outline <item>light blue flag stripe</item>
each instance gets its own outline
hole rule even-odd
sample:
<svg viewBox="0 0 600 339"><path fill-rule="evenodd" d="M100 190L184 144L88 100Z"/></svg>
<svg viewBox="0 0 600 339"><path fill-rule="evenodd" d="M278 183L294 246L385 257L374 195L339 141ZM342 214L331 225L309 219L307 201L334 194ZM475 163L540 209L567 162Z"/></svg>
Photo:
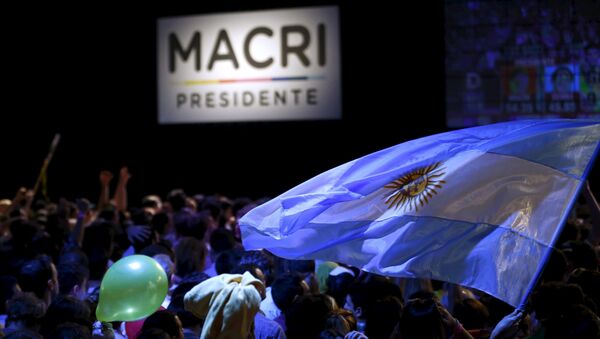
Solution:
<svg viewBox="0 0 600 339"><path fill-rule="evenodd" d="M497 295L510 304L516 306L523 298L525 290L513 286L526 286L534 276L538 263L550 247L509 229L487 224L477 224L431 217L418 217L405 216L377 222L366 221L344 222L335 225L310 223L294 233L294 237L280 238L275 245L268 235L256 233L245 234L245 245L270 244L269 250L283 257L302 259L332 259L362 268L367 271L388 276L438 279L476 288L492 295ZM321 239L330 239L326 244Z"/></svg>

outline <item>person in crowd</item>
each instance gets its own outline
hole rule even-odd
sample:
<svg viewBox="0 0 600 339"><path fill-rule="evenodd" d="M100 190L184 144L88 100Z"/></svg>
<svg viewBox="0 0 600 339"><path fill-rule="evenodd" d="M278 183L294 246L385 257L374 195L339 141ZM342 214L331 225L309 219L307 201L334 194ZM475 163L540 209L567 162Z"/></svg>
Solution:
<svg viewBox="0 0 600 339"><path fill-rule="evenodd" d="M87 304L80 300L72 296L66 295L60 295L49 306L42 322L40 333L45 336L50 334L58 324L67 323L73 323L78 324L86 328L91 334L92 328L91 313Z"/></svg>
<svg viewBox="0 0 600 339"><path fill-rule="evenodd" d="M285 312L286 334L289 339L301 338L316 338L326 329L327 321L330 315L335 310L325 294L307 294L294 299L290 306L286 308Z"/></svg>
<svg viewBox="0 0 600 339"><path fill-rule="evenodd" d="M69 295L83 301L87 296L87 283L89 279L89 271L86 266L73 263L66 263L64 264L60 264L57 268L58 273L59 291L59 295Z"/></svg>
<svg viewBox="0 0 600 339"><path fill-rule="evenodd" d="M196 281L189 283L182 283L173 291L171 301L169 305L168 310L176 313L181 322L183 330L184 339L196 339L200 336L204 321L185 309L184 302L184 295L197 285Z"/></svg>
<svg viewBox="0 0 600 339"><path fill-rule="evenodd" d="M56 267L49 256L41 256L26 262L20 270L18 278L19 285L24 292L31 292L48 306L49 306L53 299L58 295L59 289L58 275Z"/></svg>
<svg viewBox="0 0 600 339"><path fill-rule="evenodd" d="M309 288L307 284L299 273L293 273L284 273L276 278L271 287L270 293L266 293L266 298L262 301L260 307L267 318L274 320L287 332L286 327L286 313L296 298L305 295L309 293Z"/></svg>
<svg viewBox="0 0 600 339"><path fill-rule="evenodd" d="M145 320L141 330L142 334L147 330L154 328L160 329L164 331L168 334L170 339L183 339L184 337L182 324L177 315L169 310L161 310L156 312L151 315Z"/></svg>
<svg viewBox="0 0 600 339"><path fill-rule="evenodd" d="M0 276L0 328L6 327L5 325L7 314L7 308L6 310L7 301L11 299L15 295L22 291L19 286L16 278L12 276Z"/></svg>
<svg viewBox="0 0 600 339"><path fill-rule="evenodd" d="M212 232L210 236L209 244L211 249L210 258L211 265L205 269L205 273L209 276L212 277L217 275L216 268L216 260L218 256L222 253L233 249L236 245L236 243L232 232L224 228L219 228Z"/></svg>
<svg viewBox="0 0 600 339"><path fill-rule="evenodd" d="M413 299L408 301L400 319L398 329L402 338L408 339L419 338L437 338L442 339L449 338L460 339L458 338L471 339L472 337L452 315L436 300L430 298L428 299Z"/></svg>
<svg viewBox="0 0 600 339"><path fill-rule="evenodd" d="M40 329L41 323L46 311L46 306L44 302L31 293L20 293L11 298L7 303L7 313L6 326L4 330L4 334L8 335L13 332L21 330L29 330L37 333Z"/></svg>
<svg viewBox="0 0 600 339"><path fill-rule="evenodd" d="M185 237L180 239L175 249L176 258L175 269L175 275L173 278L175 284L189 276L194 274L206 276L203 272L205 266L206 248L201 241L193 237Z"/></svg>

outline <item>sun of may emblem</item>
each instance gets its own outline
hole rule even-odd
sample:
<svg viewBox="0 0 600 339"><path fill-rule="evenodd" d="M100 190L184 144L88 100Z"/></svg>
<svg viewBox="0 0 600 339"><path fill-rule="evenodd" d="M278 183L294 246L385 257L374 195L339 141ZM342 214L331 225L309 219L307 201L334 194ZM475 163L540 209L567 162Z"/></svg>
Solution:
<svg viewBox="0 0 600 339"><path fill-rule="evenodd" d="M389 208L395 208L407 206L409 210L412 209L416 212L419 208L428 203L431 198L438 193L435 189L441 189L445 181L438 179L445 174L441 161L434 164L416 169L404 175L383 187L393 189L385 201Z"/></svg>

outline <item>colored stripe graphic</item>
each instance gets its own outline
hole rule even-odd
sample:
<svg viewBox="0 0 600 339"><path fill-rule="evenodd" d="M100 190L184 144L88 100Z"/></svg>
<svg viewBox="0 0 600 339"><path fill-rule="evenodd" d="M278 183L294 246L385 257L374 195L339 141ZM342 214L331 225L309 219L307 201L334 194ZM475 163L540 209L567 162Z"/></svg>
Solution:
<svg viewBox="0 0 600 339"><path fill-rule="evenodd" d="M264 82L287 81L300 81L319 80L323 80L326 78L323 76L291 76L287 77L273 77L255 78L233 79L226 79L204 80L187 80L182 83L187 86L204 85L222 84L239 83Z"/></svg>

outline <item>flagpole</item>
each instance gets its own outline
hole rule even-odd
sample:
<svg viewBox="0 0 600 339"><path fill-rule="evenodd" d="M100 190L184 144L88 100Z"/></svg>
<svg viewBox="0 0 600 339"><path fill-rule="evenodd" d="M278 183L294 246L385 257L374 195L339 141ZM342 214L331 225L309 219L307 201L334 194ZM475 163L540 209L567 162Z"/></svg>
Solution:
<svg viewBox="0 0 600 339"><path fill-rule="evenodd" d="M49 152L44 160L43 164L37 179L33 189L33 196L35 196L37 192L40 185L44 180L48 166L51 160L60 140L60 134L56 133L58 134L55 134L54 138L50 146Z"/></svg>
<svg viewBox="0 0 600 339"><path fill-rule="evenodd" d="M569 215L581 191L594 162L594 160L600 149L600 143L598 143L590 159L578 185L574 197L569 204L568 207L562 217L558 227L553 236L550 245L545 254L537 270L526 291L526 292L517 309L525 312L525 309L529 296L538 283L540 279L548 260L561 233L565 225Z"/></svg>

